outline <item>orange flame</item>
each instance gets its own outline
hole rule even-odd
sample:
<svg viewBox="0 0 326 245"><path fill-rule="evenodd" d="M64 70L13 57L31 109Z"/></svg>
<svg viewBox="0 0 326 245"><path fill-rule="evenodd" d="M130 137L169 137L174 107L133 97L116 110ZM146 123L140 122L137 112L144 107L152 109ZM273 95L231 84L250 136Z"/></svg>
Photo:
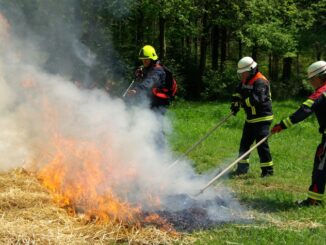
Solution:
<svg viewBox="0 0 326 245"><path fill-rule="evenodd" d="M133 207L129 204L119 199L114 193L111 187L107 185L106 178L110 178L110 165L105 166L103 163L103 156L99 150L97 150L94 144L87 142L81 142L71 139L64 138L56 134L54 141L57 148L57 152L52 159L39 173L39 177L47 188L56 194L55 199L61 206L75 208L77 212L82 212L91 218L95 217L104 222L108 220L134 222L136 217L140 211L140 207ZM84 146L81 149L80 145Z"/></svg>
<svg viewBox="0 0 326 245"><path fill-rule="evenodd" d="M157 215L150 213L144 216L140 204L134 205L128 203L128 199L122 200L122 197L127 196L131 189L121 189L121 185L124 188L137 177L137 171L129 166L128 168L117 162L110 162L100 149L109 149L109 146L101 147L92 142L63 136L59 132L58 128L59 122L53 107L44 98L44 119L48 126L52 136L51 142L54 146L55 150L55 154L50 154L51 159L45 165L38 173L39 178L45 186L53 193L54 199L60 206L68 209L71 214L82 213L91 221L103 222L104 223L110 221L134 225L149 224L155 224L160 227L171 232L174 228ZM160 201L157 196L148 194L147 201L151 207L160 207ZM128 179L127 184L123 183L124 179Z"/></svg>

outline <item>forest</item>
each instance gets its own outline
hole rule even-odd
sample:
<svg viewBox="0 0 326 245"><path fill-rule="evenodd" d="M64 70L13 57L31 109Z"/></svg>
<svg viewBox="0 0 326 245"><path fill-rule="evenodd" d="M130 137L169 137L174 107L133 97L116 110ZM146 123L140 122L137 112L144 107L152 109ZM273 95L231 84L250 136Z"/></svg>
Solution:
<svg viewBox="0 0 326 245"><path fill-rule="evenodd" d="M28 0L30 1L13 1L11 6L24 10L26 23L37 32L56 26L57 21L66 23L63 32L74 32L87 48L90 57L96 57L96 62L80 62L62 36L52 34L45 42L48 48L59 50L48 59L46 69L54 73L63 71L59 64L68 57L75 60L74 74L71 74L73 80L91 80L89 87L108 88L113 95L121 95L133 78L135 70L140 64L137 58L140 48L144 45L149 44L154 46L162 63L169 67L177 79L179 88L178 97L190 100L221 100L228 99L237 81L236 68L237 61L244 56L251 56L259 63L259 69L271 80L273 96L277 98L306 95L310 88L305 79L307 65L317 60L325 59L326 37L326 0L241 0L237 1L217 0L116 0L77 1L74 7L69 6L61 1ZM85 79L85 70L89 73ZM54 21L52 17L59 19Z"/></svg>

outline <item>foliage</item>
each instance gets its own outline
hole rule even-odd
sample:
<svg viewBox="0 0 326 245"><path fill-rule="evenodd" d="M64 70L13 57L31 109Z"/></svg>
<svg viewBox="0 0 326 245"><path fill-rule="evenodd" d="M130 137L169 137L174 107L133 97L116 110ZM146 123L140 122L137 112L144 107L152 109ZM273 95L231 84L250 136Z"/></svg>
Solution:
<svg viewBox="0 0 326 245"><path fill-rule="evenodd" d="M57 49L56 55L50 56L46 67L58 73L61 68L75 72L84 70L85 66L75 57L69 45L64 44L64 36L56 34L55 30L63 30L64 32L77 34L77 38L96 55L97 61L90 67L92 75L101 88L109 82L113 93L119 94L129 83L133 75L133 71L139 64L137 57L139 49L146 44L151 44L157 49L159 57L163 57L163 63L173 63L177 70L181 91L179 95L187 99L218 99L229 93L231 82L235 73L234 64L243 56L253 56L259 64L268 64L265 75L269 76L275 86L283 90L283 83L296 85L305 74L306 67L312 62L325 57L326 19L326 0L242 0L238 1L216 0L159 0L155 1L145 0L117 0L70 1L65 4L60 1L40 0L26 1L20 0L10 1L0 0L0 5L11 5L14 12L15 6L23 9L27 24L35 27L36 31L49 31L49 39L42 44ZM69 59L78 64L62 66L62 61ZM296 95L301 92L301 85L294 89Z"/></svg>
<svg viewBox="0 0 326 245"><path fill-rule="evenodd" d="M203 79L205 86L205 90L202 94L202 98L206 100L227 100L231 98L231 96L235 89L239 81L235 72L234 73L234 68L228 68L221 72L212 70L208 70L205 75Z"/></svg>

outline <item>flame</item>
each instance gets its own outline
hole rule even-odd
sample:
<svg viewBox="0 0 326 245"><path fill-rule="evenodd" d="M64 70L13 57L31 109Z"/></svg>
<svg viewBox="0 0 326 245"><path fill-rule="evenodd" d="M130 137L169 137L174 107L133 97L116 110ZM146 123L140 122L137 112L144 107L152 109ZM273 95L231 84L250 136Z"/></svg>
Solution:
<svg viewBox="0 0 326 245"><path fill-rule="evenodd" d="M53 158L39 173L39 177L45 186L55 194L55 201L59 203L62 207L68 207L76 210L72 213L79 212L83 212L91 219L97 219L105 222L110 220L128 222L135 222L140 211L140 207L133 207L116 196L111 186L109 186L107 180L114 171L112 171L110 164L105 165L102 153L97 149L95 145L89 142L83 142L72 139L65 138L60 135L55 135L54 140L57 150Z"/></svg>
<svg viewBox="0 0 326 245"><path fill-rule="evenodd" d="M24 79L26 80L22 80L21 83L21 87L26 88L24 89L33 88L37 86L37 85L35 81L36 80L30 79Z"/></svg>
<svg viewBox="0 0 326 245"><path fill-rule="evenodd" d="M44 115L43 119L46 123L51 136L50 142L54 149L54 153L48 153L50 160L47 161L38 173L39 178L45 187L53 193L53 198L56 203L65 208L73 215L77 213L83 213L89 221L93 221L104 223L111 221L130 225L155 224L164 230L173 231L173 227L157 215L148 212L145 214L142 210L141 204L132 204L128 202L128 195L132 191L134 191L130 185L137 177L137 172L136 168L127 167L116 161L120 157L114 157L112 151L110 160L102 149L110 149L109 145L99 146L94 142L63 136L58 129L60 124L58 114L45 97L43 103ZM157 195L148 193L146 201L151 208L154 209L160 206L160 200Z"/></svg>
<svg viewBox="0 0 326 245"><path fill-rule="evenodd" d="M132 187L128 189L128 184L133 183L137 178L138 173L136 168L130 167L135 165L131 164L124 165L117 161L118 157L113 155L109 158L105 149L110 149L109 140L101 145L97 142L72 136L66 132L61 132L60 127L64 118L62 115L71 114L72 107L57 108L56 105L51 103L45 94L46 90L42 88L42 84L31 75L26 74L25 79L20 82L20 86L24 89L26 100L33 106L37 106L37 111L41 111L43 127L40 130L43 138L47 142L41 142L34 146L35 154L29 159L31 164L35 164L37 171L37 175L42 184L50 191L53 196L53 200L61 206L65 208L73 215L79 213L85 214L86 218L91 221L104 222L116 222L135 225L148 222L158 224L170 231L172 230L168 223L158 215L152 213L144 212L140 203L131 203L128 199L128 194L133 191ZM10 25L6 18L0 13L0 47L9 43L10 33ZM160 201L156 194L149 193L147 196L148 205L154 209L160 206ZM40 151L47 155L46 159L40 157ZM17 53L17 58L20 58L20 53Z"/></svg>

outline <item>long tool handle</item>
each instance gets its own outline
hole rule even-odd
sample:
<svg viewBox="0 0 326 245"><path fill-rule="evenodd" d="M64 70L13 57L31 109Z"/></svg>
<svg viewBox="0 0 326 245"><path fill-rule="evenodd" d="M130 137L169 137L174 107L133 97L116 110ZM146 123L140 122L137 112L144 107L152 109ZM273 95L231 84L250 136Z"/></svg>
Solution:
<svg viewBox="0 0 326 245"><path fill-rule="evenodd" d="M185 157L194 149L200 144L207 138L218 128L228 120L233 114L233 112L230 112L230 114L224 118L212 128L199 140L195 143L184 153L176 160L171 164L168 167L168 169L172 168L175 165L182 159Z"/></svg>
<svg viewBox="0 0 326 245"><path fill-rule="evenodd" d="M265 137L262 139L252 147L246 152L233 162L226 168L215 177L209 182L208 182L206 186L200 190L200 191L196 196L200 195L201 194L216 181L222 176L230 169L236 164L239 162L248 155L255 149L269 138L272 134L271 132L270 134Z"/></svg>
<svg viewBox="0 0 326 245"><path fill-rule="evenodd" d="M122 96L124 98L130 89L133 85L135 81L136 80L133 80Z"/></svg>

